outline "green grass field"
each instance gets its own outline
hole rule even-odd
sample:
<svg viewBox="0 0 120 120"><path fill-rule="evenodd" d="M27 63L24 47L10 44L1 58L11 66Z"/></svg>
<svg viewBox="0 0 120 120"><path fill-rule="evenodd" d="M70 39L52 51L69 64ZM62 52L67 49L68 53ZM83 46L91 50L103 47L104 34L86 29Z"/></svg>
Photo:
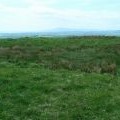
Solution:
<svg viewBox="0 0 120 120"><path fill-rule="evenodd" d="M120 37L110 37L91 36L87 37L53 37L47 38L43 37L37 38L31 38L7 39L0 39L0 120L120 120Z"/></svg>

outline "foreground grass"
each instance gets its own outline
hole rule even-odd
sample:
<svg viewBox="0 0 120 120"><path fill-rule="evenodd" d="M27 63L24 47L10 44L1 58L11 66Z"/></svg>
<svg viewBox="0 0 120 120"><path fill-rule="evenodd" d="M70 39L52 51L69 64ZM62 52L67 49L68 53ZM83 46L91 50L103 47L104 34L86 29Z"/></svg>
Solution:
<svg viewBox="0 0 120 120"><path fill-rule="evenodd" d="M0 118L3 120L26 120L30 119L34 120L55 119L67 120L65 119L72 120L101 120L101 119L108 120L120 120L120 93L119 95L120 87L120 77L114 77L116 76L106 74L102 75L93 73L91 74L81 73L78 71L69 71L65 70L55 71L45 69L27 68L10 68L6 69L1 67L0 72L0 110Z"/></svg>
<svg viewBox="0 0 120 120"><path fill-rule="evenodd" d="M120 37L69 37L67 38L23 38L15 40L0 40L0 102L0 119L3 120L119 120L120 118L120 53Z"/></svg>

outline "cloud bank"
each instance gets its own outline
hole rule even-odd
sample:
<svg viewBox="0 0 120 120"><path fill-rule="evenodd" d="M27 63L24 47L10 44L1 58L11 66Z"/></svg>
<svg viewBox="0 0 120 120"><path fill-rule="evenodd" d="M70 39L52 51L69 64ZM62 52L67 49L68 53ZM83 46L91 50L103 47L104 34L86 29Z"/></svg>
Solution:
<svg viewBox="0 0 120 120"><path fill-rule="evenodd" d="M22 0L17 2L9 0L1 0L0 3L0 24L1 32L13 32L38 31L42 31L51 29L56 28L61 28L82 29L97 29L102 30L104 29L109 30L116 29L120 29L120 13L119 15L120 10L119 5L120 7L120 2L117 0L105 0L107 1L101 0L65 0L67 1L61 0Z"/></svg>

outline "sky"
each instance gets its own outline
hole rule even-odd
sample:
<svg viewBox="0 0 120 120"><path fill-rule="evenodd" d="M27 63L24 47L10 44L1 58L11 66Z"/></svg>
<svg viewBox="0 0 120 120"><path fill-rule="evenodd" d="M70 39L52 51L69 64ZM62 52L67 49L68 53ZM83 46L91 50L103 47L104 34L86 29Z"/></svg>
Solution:
<svg viewBox="0 0 120 120"><path fill-rule="evenodd" d="M91 30L120 30L120 0L0 0L0 32L36 32L49 30L66 28L67 29L75 29L86 30L84 29Z"/></svg>

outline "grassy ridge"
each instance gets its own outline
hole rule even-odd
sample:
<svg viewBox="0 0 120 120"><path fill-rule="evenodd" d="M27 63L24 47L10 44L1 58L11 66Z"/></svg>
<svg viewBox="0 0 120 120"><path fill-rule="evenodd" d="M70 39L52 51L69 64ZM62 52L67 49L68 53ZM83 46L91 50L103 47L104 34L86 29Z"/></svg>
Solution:
<svg viewBox="0 0 120 120"><path fill-rule="evenodd" d="M115 74L117 70L117 66L119 66L120 64L120 49L119 51L120 45L120 41L118 37L69 37L67 38L24 38L16 40L1 40L0 42L1 46L0 51L0 60L4 62L3 63L1 62L2 65L6 62L16 64L14 65L22 66L26 67L31 65L36 66L43 66L51 69L65 69L76 70L76 69L80 70L84 72L95 72L102 73L106 72Z"/></svg>
<svg viewBox="0 0 120 120"><path fill-rule="evenodd" d="M14 40L12 39L0 40L0 119L3 120L63 120L120 120L120 93L119 95L120 87L120 37L72 37L60 38L55 38L22 38Z"/></svg>

